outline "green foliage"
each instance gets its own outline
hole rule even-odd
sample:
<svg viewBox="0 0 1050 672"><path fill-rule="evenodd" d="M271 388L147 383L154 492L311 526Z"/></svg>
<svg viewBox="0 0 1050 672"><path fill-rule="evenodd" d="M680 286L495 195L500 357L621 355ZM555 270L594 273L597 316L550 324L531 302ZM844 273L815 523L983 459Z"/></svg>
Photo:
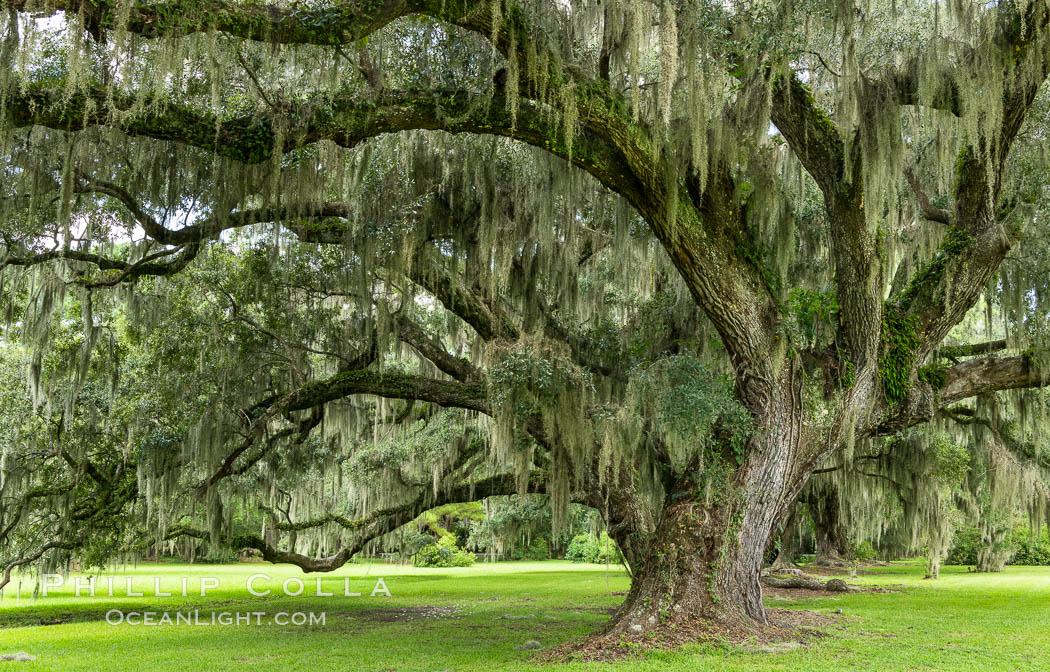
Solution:
<svg viewBox="0 0 1050 672"><path fill-rule="evenodd" d="M144 43L82 29L72 12L20 46L13 9L7 34L21 53L4 63L16 78L2 89L20 131L5 127L4 257L71 242L69 233L39 223L77 218L77 246L129 262L157 246L122 243L147 217L80 190L92 177L114 181L164 226L233 221L259 205L296 209L304 203L349 203L351 213L307 222L296 216L247 216L243 233L214 232L186 274L118 290L130 317L147 303L146 316L124 332L122 311L97 311L115 357L83 373L67 364L91 352L91 329L77 322L79 296L57 311L43 363L49 408L68 398L64 442L73 456L66 465L47 450L56 415L6 411L0 441L25 440L10 457L12 489L44 482L79 490L83 500L133 510L134 520L109 515L92 536L90 561L124 545L123 528L164 528L160 516L196 517L191 491L221 467L229 476L209 500L237 526L279 497L290 516L401 505L414 496L504 471L509 450L484 463L486 421L438 402L410 401L409 375L449 384L440 361L398 340L400 318L417 319L441 350L484 370L457 389L489 387L494 410L543 424L553 455L535 430L496 418L514 443L518 476L536 469L553 474L552 502L590 465L601 433L601 479L626 473L644 496L661 503L666 473L702 463L708 495L748 499L723 487L743 456L753 423L721 371L749 374L747 361L709 363L701 353L718 341L697 305L742 299L706 285L711 258L695 254L710 243L724 257L726 241L780 299L779 282L828 288L829 269L864 260L829 244L825 205L810 176L847 179L869 226L878 218L877 249L885 263L922 250L895 248L913 227L909 210L899 208L898 167L937 156L960 155L959 176L984 168L980 154L1006 160L994 147L956 151L954 145L993 137L981 120L1001 121L996 109L975 104L977 90L1002 103L1001 63L957 81L960 119L930 127L922 114L902 133L894 104L868 108L867 82L853 76L874 64L910 62L907 51L937 44L916 82L948 62L960 64L977 33L950 40L958 16L926 21L938 3L910 3L901 22L882 20L899 9L873 4L861 29L843 28L839 9L798 4L781 12L716 3L663 3L681 13L664 38L646 3L558 3L557 11L529 13L529 3L494 3L503 20L463 14L472 3L418 4L411 19L369 15L377 6L294 2L272 12L254 4L232 5L215 17L192 1L135 10L136 30L161 31L186 22L186 34ZM950 227L933 262L924 266L882 324L879 375L889 401L905 399L915 366L916 328L905 309L943 277L971 242L962 228ZM793 82L779 63L800 66L814 162L831 145L862 161L797 170L791 131L769 135L770 83ZM584 183L505 141L461 142L464 135L492 133L572 150L574 128L583 119L575 160L628 202L611 208ZM838 309L835 294L795 288L787 297L798 342L816 346L834 338ZM347 384L380 372L393 401L360 394L282 409L291 391L321 392L332 375ZM75 462L86 455L144 492L112 503ZM523 514L506 527L530 558L563 544ZM509 89L528 82L518 128L499 127L502 102L490 89L499 66ZM42 531L85 505L61 495L35 503L31 517ZM614 27L609 76L591 82L593 38ZM706 221L649 218L673 259L668 261L637 213L653 214L662 201ZM423 563L454 561L464 544L442 533L419 552ZM66 261L54 271L60 284L71 286L105 274L90 263ZM479 511L467 507L434 512L465 541ZM299 544L331 549L341 531L302 526ZM961 459L953 445L938 446L938 470L957 481ZM997 176L959 199L976 202L1012 183ZM34 203L64 203L11 222L23 193ZM852 35L833 84L827 78L843 29ZM523 181L491 168L505 160L536 171ZM667 168L667 198L649 199L658 179L647 167ZM383 109L397 90L421 94L392 111ZM943 386L944 369L923 367L919 379ZM115 3L94 0L79 7L83 18ZM275 48L302 40L347 48ZM327 237L337 243L313 250L300 242ZM223 158L273 162L262 171ZM854 365L843 359L841 380L851 386ZM461 139L412 131L442 127ZM519 348L487 370L500 348ZM658 101L666 130L650 123ZM688 71L675 72L679 45ZM72 192L76 173L76 203L53 192ZM475 126L485 110L496 125ZM531 127L525 108L543 111ZM430 251L433 269L413 255ZM438 224L423 215L441 205ZM488 316L502 325L483 335ZM786 207L795 194L807 207Z"/></svg>
<svg viewBox="0 0 1050 672"><path fill-rule="evenodd" d="M962 483L970 469L971 457L966 445L953 440L947 434L939 434L932 443L931 448L934 452L934 460L932 468L929 473L930 477L936 479L939 484L952 488L956 487Z"/></svg>
<svg viewBox="0 0 1050 672"><path fill-rule="evenodd" d="M473 565L476 559L474 554L457 546L455 534L444 534L436 542L428 544L419 549L412 557L413 565L419 567L468 567Z"/></svg>
<svg viewBox="0 0 1050 672"><path fill-rule="evenodd" d="M514 551L511 554L511 559L516 560L520 560L539 561L551 559L551 553L549 543L545 538L538 537L533 539L527 546L520 545L515 547Z"/></svg>
<svg viewBox="0 0 1050 672"><path fill-rule="evenodd" d="M1033 537L1026 523L1019 521L1014 524L1012 533L1008 533L1006 543L1017 550L1006 560L1006 565L1029 566L1050 566L1050 539L1044 529L1039 536ZM974 526L967 526L957 530L946 560L946 564L977 566L978 555L987 543L978 527Z"/></svg>
<svg viewBox="0 0 1050 672"><path fill-rule="evenodd" d="M554 352L543 352L529 345L508 351L489 371L489 379L495 406L511 408L518 419L523 420L533 413L541 406L554 406L562 399L561 395L568 390L584 390L590 388L591 382L587 374Z"/></svg>
<svg viewBox="0 0 1050 672"><path fill-rule="evenodd" d="M917 331L918 319L904 315L902 311L888 302L884 307L881 336L881 353L879 365L879 377L888 400L892 403L905 399L911 387L911 373L915 358L915 352L920 343Z"/></svg>
<svg viewBox="0 0 1050 672"><path fill-rule="evenodd" d="M729 378L715 373L694 355L687 352L666 359L651 369L641 373L638 378L645 403L654 405L657 417L667 431L685 443L701 447L718 455L724 454L723 448L727 448L737 462L742 461L744 448L752 432L752 417L735 396ZM693 456L683 454L682 458L688 462Z"/></svg>
<svg viewBox="0 0 1050 672"><path fill-rule="evenodd" d="M200 556L204 562L218 564L223 564L237 562L239 553L228 546L205 543Z"/></svg>
<svg viewBox="0 0 1050 672"><path fill-rule="evenodd" d="M546 352L539 352L533 347L528 346L510 352L491 368L490 380L499 387L527 386L543 399L553 399L561 389L568 385L574 384L580 381L578 369Z"/></svg>
<svg viewBox="0 0 1050 672"><path fill-rule="evenodd" d="M956 530L952 544L945 560L945 564L960 565L976 565L978 551L982 546L982 542L980 530L971 526Z"/></svg>
<svg viewBox="0 0 1050 672"><path fill-rule="evenodd" d="M1036 540L1029 537L1017 542L1017 550L1013 557L1008 563L1012 565L1031 566L1050 566L1050 541L1048 541L1046 535Z"/></svg>
<svg viewBox="0 0 1050 672"><path fill-rule="evenodd" d="M920 367L918 371L918 378L923 381L929 384L936 390L943 388L947 377L947 366L936 363Z"/></svg>
<svg viewBox="0 0 1050 672"><path fill-rule="evenodd" d="M485 515L478 519L470 521L468 538L462 546L470 549L500 553L506 558L517 560L541 560L553 557L566 548L574 535L594 526L597 515L596 510L574 503L569 505L567 519L562 531L555 537L552 526L552 509L546 496L535 495L491 497L485 502Z"/></svg>
<svg viewBox="0 0 1050 672"><path fill-rule="evenodd" d="M851 547L852 557L861 562L871 562L877 559L878 554L871 541L865 540L860 542L854 542Z"/></svg>
<svg viewBox="0 0 1050 672"><path fill-rule="evenodd" d="M615 564L622 561L622 556L616 543L603 531L599 536L591 533L577 535L571 540L564 558L573 562L596 563L602 564L609 563Z"/></svg>
<svg viewBox="0 0 1050 672"><path fill-rule="evenodd" d="M816 346L835 334L839 308L835 294L831 292L822 292L800 288L795 288L788 293L788 306L802 346L807 348Z"/></svg>

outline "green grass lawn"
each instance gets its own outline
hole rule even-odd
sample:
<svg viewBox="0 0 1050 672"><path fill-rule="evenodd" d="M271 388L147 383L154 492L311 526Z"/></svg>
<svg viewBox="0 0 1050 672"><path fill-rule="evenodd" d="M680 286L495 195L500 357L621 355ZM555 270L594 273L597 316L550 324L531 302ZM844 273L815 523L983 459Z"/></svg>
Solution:
<svg viewBox="0 0 1050 672"><path fill-rule="evenodd" d="M316 596L316 578L290 567L265 564L211 565L143 564L96 578L96 597L75 596L70 581L46 597L30 598L35 579L24 578L20 600L13 581L0 600L0 654L23 651L38 657L32 662L0 662L0 669L35 670L309 670L425 671L450 670L716 670L1050 670L1050 568L1009 568L1000 575L967 574L965 568L947 567L938 581L923 581L920 565L901 563L858 577L857 582L900 586L900 593L864 593L796 600L766 598L770 607L816 610L835 618L827 637L808 641L804 647L783 653L762 653L749 646L698 645L671 651L651 651L621 663L574 663L543 666L534 660L535 652L515 649L527 640L539 640L545 648L579 639L599 628L622 598L613 593L627 589L628 580L619 568L554 562L482 564L466 569L425 569L379 564L349 565L322 580L322 590L336 596ZM200 622L209 623L213 612L264 612L261 625L110 625L105 618L109 610L197 613ZM325 613L325 625L275 624L276 613ZM302 597L283 596L282 580L301 576L305 585ZM249 575L267 573L272 581L256 580L253 589L273 591L267 597L253 597L245 587ZM201 598L199 577L215 577L220 585ZM381 576L392 596L369 596ZM141 597L125 597L127 576ZM187 597L181 597L181 576L188 576ZM161 577L158 587L172 597L155 596L155 577ZM114 597L107 596L107 576L113 576ZM347 585L362 597L342 596Z"/></svg>

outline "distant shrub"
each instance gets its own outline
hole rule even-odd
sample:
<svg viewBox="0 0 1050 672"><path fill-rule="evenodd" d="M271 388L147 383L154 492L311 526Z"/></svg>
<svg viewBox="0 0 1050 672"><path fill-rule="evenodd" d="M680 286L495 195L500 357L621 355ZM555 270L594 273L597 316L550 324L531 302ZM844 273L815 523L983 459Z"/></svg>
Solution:
<svg viewBox="0 0 1050 672"><path fill-rule="evenodd" d="M1050 566L1050 542L1045 533L1033 539L1026 523L1020 523L1015 526L1011 543L1017 550L1011 559L1007 561L1007 565ZM965 527L956 531L945 564L966 565L976 565L978 554L984 543L979 530L975 527Z"/></svg>
<svg viewBox="0 0 1050 672"><path fill-rule="evenodd" d="M863 541L865 542L855 543L852 548L854 557L859 561L864 562L873 562L877 557L877 553L870 541Z"/></svg>
<svg viewBox="0 0 1050 672"><path fill-rule="evenodd" d="M532 539L529 546L519 546L515 548L512 554L512 558L516 560L548 560L551 556L548 542L545 538L537 537Z"/></svg>
<svg viewBox="0 0 1050 672"><path fill-rule="evenodd" d="M476 559L474 554L457 546L455 535L447 534L439 538L436 543L427 544L420 548L412 558L413 565L420 567L468 567L473 565Z"/></svg>
<svg viewBox="0 0 1050 672"><path fill-rule="evenodd" d="M945 560L945 564L956 565L977 565L977 552L982 545L980 530L974 527L965 527L957 530L954 535L952 545Z"/></svg>
<svg viewBox="0 0 1050 672"><path fill-rule="evenodd" d="M565 559L576 562L596 563L600 564L621 562L622 556L616 544L604 531L599 537L592 534L581 534L572 538L565 555Z"/></svg>
<svg viewBox="0 0 1050 672"><path fill-rule="evenodd" d="M575 562L587 562L589 547L592 545L593 535L587 534L581 534L574 537L569 544L565 554L565 559Z"/></svg>
<svg viewBox="0 0 1050 672"><path fill-rule="evenodd" d="M1033 540L1028 538L1018 542L1018 550L1012 559L1008 564L1016 565L1037 566L1045 566L1050 565L1050 543L1044 538Z"/></svg>

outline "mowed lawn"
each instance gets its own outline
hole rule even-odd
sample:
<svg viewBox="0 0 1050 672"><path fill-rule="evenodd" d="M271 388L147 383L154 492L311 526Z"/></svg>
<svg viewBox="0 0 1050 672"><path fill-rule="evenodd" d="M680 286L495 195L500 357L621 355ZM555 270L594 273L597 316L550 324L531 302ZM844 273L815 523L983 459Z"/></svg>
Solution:
<svg viewBox="0 0 1050 672"><path fill-rule="evenodd" d="M0 601L0 654L23 651L38 657L32 662L0 662L0 670L232 670L319 671L574 670L729 670L1050 670L1050 568L1011 568L997 575L969 574L961 567L947 567L938 581L923 581L920 564L898 563L860 576L856 582L892 586L901 591L801 599L766 598L770 607L815 610L824 615L826 637L809 639L803 647L780 653L761 652L757 646L695 645L671 651L649 651L623 662L540 664L534 651L516 649L530 639L547 648L578 640L599 629L628 586L628 579L618 567L551 562L482 564L466 569L424 569L382 564L352 564L322 579L322 590L335 596L316 596L316 575L302 575L296 568L263 564L211 565L143 564L96 577L96 597L75 597L71 583L34 600L29 597L36 579L23 579L20 599L13 581ZM137 613L197 614L198 623L210 623L213 613L253 613L251 625L110 625L105 616L110 609ZM274 624L278 614L324 614L325 624ZM305 591L298 597L283 596L282 580L302 577ZM272 581L256 580L251 587L271 595L257 598L246 590L249 575L267 573ZM199 596L201 576L216 579L220 585ZM381 576L391 595L369 596ZM132 590L144 595L125 597L126 577L132 577ZM113 577L114 597L107 597L109 575ZM173 592L171 597L156 596L157 576L161 592ZM183 576L187 578L187 597L180 596ZM293 592L300 588L294 580L287 587ZM343 596L347 588L361 597Z"/></svg>

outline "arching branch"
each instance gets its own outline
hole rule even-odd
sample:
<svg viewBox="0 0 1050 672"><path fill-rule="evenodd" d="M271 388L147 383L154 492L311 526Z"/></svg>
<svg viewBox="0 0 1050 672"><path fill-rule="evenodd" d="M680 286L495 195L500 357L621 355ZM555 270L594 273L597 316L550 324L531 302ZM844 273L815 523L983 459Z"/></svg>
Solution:
<svg viewBox="0 0 1050 672"><path fill-rule="evenodd" d="M85 285L90 287L107 286L133 281L139 278L150 276L167 276L177 273L186 267L199 253L199 244L190 244L186 246L159 251L136 262L131 263L97 254L73 250L59 250L19 256L8 254L0 259L0 270L7 266L31 266L48 263L57 260L66 260L90 263L104 271L118 271L114 275L100 279L86 280ZM176 255L170 262L159 262L160 257Z"/></svg>
<svg viewBox="0 0 1050 672"><path fill-rule="evenodd" d="M29 555L24 555L7 563L4 568L4 573L2 578L0 578L0 591L10 582L12 571L18 567L24 565L29 564L38 560L46 553L51 550L58 549L70 549L74 548L74 543L57 540L45 543L41 546L33 553Z"/></svg>
<svg viewBox="0 0 1050 672"><path fill-rule="evenodd" d="M500 474L472 482L464 482L450 488L440 490L435 497L426 489L408 503L374 511L361 518L352 520L341 516L329 516L301 523L281 524L280 528L305 529L333 523L353 532L353 539L335 554L322 558L315 558L290 551L280 550L256 535L239 536L231 541L234 547L258 549L268 562L293 564L308 573L333 571L343 566L371 540L393 531L410 522L426 511L450 503L477 501L492 496L518 494L518 478L512 474ZM209 535L202 531L180 526L169 531L166 538L172 539L183 536L205 539ZM545 493L546 487L542 472L535 472L529 477L527 493Z"/></svg>
<svg viewBox="0 0 1050 672"><path fill-rule="evenodd" d="M617 145L603 137L603 123L612 123L616 116L601 114L578 131L571 148L559 140L561 131L541 104L522 98L514 120L501 92L491 97L463 89L436 89L432 90L387 90L365 100L345 95L327 101L290 106L284 121L287 127L280 145L285 153L326 139L342 147L353 147L370 138L387 133L409 130L441 130L453 133L468 132L509 137L545 149L580 166L615 191L639 198L643 187L636 181L623 153ZM278 143L271 112L253 113L224 119L189 105L167 102L138 106L133 96L113 94L99 87L75 94L67 101L63 93L39 84L31 84L23 91L6 98L6 111L14 127L40 126L75 131L99 125L108 127L114 118L122 119L118 127L126 134L176 142L211 151L225 157L252 164L270 160ZM636 162L647 157L639 152Z"/></svg>

